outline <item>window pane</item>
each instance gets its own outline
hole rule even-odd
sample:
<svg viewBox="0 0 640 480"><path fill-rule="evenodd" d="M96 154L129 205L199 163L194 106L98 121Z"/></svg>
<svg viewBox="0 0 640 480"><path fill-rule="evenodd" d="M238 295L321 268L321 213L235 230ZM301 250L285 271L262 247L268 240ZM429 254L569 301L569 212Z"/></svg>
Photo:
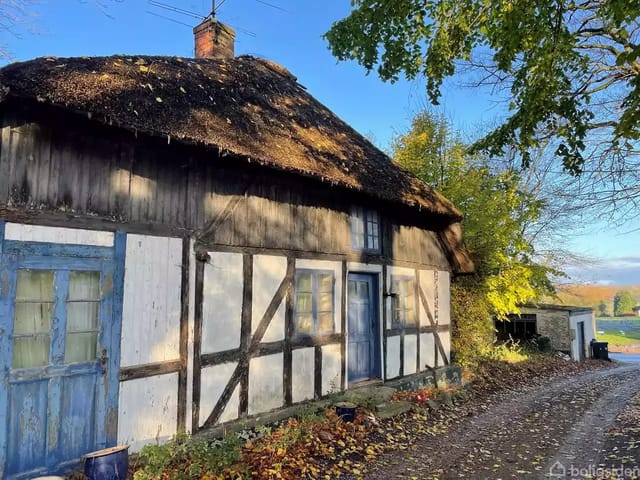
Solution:
<svg viewBox="0 0 640 480"><path fill-rule="evenodd" d="M414 304L414 289L413 282L407 282L406 289L406 302L407 308L413 308Z"/></svg>
<svg viewBox="0 0 640 480"><path fill-rule="evenodd" d="M318 312L331 312L333 309L333 297L332 293L322 293L318 295L318 303L317 308Z"/></svg>
<svg viewBox="0 0 640 480"><path fill-rule="evenodd" d="M318 292L333 292L333 274L318 274Z"/></svg>
<svg viewBox="0 0 640 480"><path fill-rule="evenodd" d="M333 313L319 313L318 318L318 330L321 332L333 332L334 328L333 323Z"/></svg>
<svg viewBox="0 0 640 480"><path fill-rule="evenodd" d="M18 270L17 275L17 281L16 302L27 301L53 301L54 276L54 272L46 270Z"/></svg>
<svg viewBox="0 0 640 480"><path fill-rule="evenodd" d="M296 329L295 329L297 333L307 333L311 334L313 331L313 327L312 316L309 312L309 314L297 314L296 317Z"/></svg>
<svg viewBox="0 0 640 480"><path fill-rule="evenodd" d="M364 299L368 299L369 297L369 286L368 282L360 282L360 298Z"/></svg>
<svg viewBox="0 0 640 480"><path fill-rule="evenodd" d="M357 288L357 284L355 281L351 280L349 281L348 282L348 293L349 297L354 298L356 298Z"/></svg>
<svg viewBox="0 0 640 480"><path fill-rule="evenodd" d="M312 313L312 301L313 295L310 293L298 293L296 299L296 311L299 313Z"/></svg>
<svg viewBox="0 0 640 480"><path fill-rule="evenodd" d="M100 300L100 272L71 271L69 275L69 293L68 300Z"/></svg>
<svg viewBox="0 0 640 480"><path fill-rule="evenodd" d="M15 307L14 328L14 335L19 335L39 333L47 333L51 330L52 303L16 303Z"/></svg>
<svg viewBox="0 0 640 480"><path fill-rule="evenodd" d="M356 207L352 207L351 224L352 244L355 248L364 249L365 237L364 213L362 208Z"/></svg>
<svg viewBox="0 0 640 480"><path fill-rule="evenodd" d="M373 237L372 236L369 243L368 248L372 250L379 250L379 241L377 235Z"/></svg>
<svg viewBox="0 0 640 480"><path fill-rule="evenodd" d="M67 332L77 331L98 330L99 302L73 302L67 304Z"/></svg>
<svg viewBox="0 0 640 480"><path fill-rule="evenodd" d="M414 311L412 308L408 308L405 312L405 323L408 325L414 325L415 323L415 318Z"/></svg>
<svg viewBox="0 0 640 480"><path fill-rule="evenodd" d="M312 292L312 273L298 273L296 277L296 287L297 291Z"/></svg>
<svg viewBox="0 0 640 480"><path fill-rule="evenodd" d="M87 333L67 333L66 338L65 359L65 363L83 362L96 360L97 336L97 332L89 332Z"/></svg>
<svg viewBox="0 0 640 480"><path fill-rule="evenodd" d="M14 338L13 345L13 362L12 367L16 369L19 368L30 368L48 365L49 361L50 339L49 335L37 335L39 336Z"/></svg>
<svg viewBox="0 0 640 480"><path fill-rule="evenodd" d="M402 323L401 310L397 309L395 309L392 314L392 321L394 324L398 324Z"/></svg>

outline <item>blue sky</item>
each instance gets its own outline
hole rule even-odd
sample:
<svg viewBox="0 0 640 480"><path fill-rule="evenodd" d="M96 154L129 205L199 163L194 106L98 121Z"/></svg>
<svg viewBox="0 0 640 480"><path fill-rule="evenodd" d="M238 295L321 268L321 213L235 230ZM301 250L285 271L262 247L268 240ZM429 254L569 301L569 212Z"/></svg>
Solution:
<svg viewBox="0 0 640 480"><path fill-rule="evenodd" d="M328 50L326 43L321 37L331 24L349 13L350 1L226 0L218 12L218 18L236 29L236 54L249 54L269 58L287 67L312 94L360 132L374 139L378 146L385 147L396 132L406 131L412 115L427 104L423 82L400 81L390 85L381 82L374 73L367 76L362 68L352 63L337 63ZM147 13L152 12L192 26L199 23L197 19L152 6L145 0L33 0L33 16L28 19L28 28L16 29L18 36L2 33L0 39L10 50L16 62L46 55L62 56L107 55L120 53L133 54L193 56L193 39L190 27ZM576 280L618 284L640 284L640 253L637 239L639 233L624 233L640 228L640 221L636 220L617 230L602 221L587 221L585 233L572 241L570 247L578 253L599 258L600 263L587 268L583 266L568 269ZM467 138L474 138L498 119L503 109L488 95L462 88L455 82L450 82L443 90L441 110ZM165 3L205 16L211 9L211 0L161 0Z"/></svg>

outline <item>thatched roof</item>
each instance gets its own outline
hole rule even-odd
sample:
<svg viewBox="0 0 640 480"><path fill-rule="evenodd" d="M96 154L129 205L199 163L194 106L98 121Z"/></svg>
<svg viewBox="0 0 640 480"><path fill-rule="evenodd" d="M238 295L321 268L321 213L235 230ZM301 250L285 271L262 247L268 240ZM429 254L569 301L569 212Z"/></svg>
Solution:
<svg viewBox="0 0 640 480"><path fill-rule="evenodd" d="M132 56L57 58L49 57L13 64L0 69L0 85L3 95L29 99L86 114L98 121L143 133L210 148L274 168L314 178L331 185L349 189L386 201L415 208L417 215L435 215L444 225L461 221L462 214L450 201L398 165L309 94L286 69L272 62L250 56L242 56L231 59L190 59L171 57Z"/></svg>

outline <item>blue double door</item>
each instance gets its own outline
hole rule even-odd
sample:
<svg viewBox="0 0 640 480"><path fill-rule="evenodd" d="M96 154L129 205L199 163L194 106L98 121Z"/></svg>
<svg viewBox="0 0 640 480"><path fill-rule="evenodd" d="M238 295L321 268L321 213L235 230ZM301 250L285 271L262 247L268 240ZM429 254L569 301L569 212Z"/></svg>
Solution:
<svg viewBox="0 0 640 480"><path fill-rule="evenodd" d="M380 339L378 289L378 280L377 275L354 273L348 274L347 297L348 321L348 378L350 384L357 382L381 377L380 346Z"/></svg>
<svg viewBox="0 0 640 480"><path fill-rule="evenodd" d="M44 473L63 472L76 465L83 454L115 444L116 436L120 324L121 275L116 254L117 247L91 247L4 241L0 238L0 374L2 378L0 393L0 478L27 478Z"/></svg>

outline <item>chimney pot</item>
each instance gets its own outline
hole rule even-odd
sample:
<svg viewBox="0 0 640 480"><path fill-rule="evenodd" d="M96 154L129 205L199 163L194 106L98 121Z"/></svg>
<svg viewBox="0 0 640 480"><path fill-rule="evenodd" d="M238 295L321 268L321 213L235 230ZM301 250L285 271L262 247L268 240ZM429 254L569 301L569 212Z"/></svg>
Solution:
<svg viewBox="0 0 640 480"><path fill-rule="evenodd" d="M195 58L234 58L234 46L235 32L229 27L220 22L213 17L209 17L193 29L195 44Z"/></svg>

